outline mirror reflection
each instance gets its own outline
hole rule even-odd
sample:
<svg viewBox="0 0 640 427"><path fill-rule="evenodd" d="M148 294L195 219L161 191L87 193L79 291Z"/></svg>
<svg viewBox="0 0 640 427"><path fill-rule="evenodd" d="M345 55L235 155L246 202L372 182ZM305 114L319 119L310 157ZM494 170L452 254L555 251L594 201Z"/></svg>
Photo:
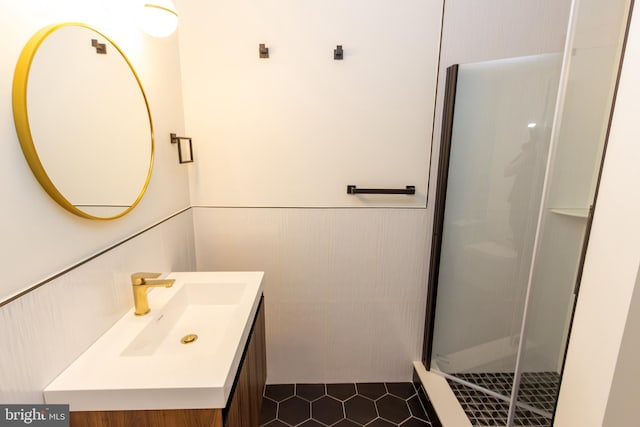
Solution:
<svg viewBox="0 0 640 427"><path fill-rule="evenodd" d="M146 97L134 69L119 48L103 34L82 24L62 24L43 29L33 37L22 52L14 79L14 114L20 142L30 167L47 192L66 209L80 216L97 219L113 219L128 213L141 199L151 173L153 150L153 131Z"/></svg>

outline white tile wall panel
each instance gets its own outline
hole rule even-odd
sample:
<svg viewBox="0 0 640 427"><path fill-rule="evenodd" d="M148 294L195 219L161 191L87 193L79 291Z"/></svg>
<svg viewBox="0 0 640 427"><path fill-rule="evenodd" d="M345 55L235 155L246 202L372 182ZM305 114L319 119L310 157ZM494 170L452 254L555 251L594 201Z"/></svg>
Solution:
<svg viewBox="0 0 640 427"><path fill-rule="evenodd" d="M194 208L197 268L201 270L265 270L264 284L266 308L268 383L399 381L410 381L413 361L420 359L424 322L428 265L427 251L430 239L430 218L426 209L369 209L223 208Z"/></svg>

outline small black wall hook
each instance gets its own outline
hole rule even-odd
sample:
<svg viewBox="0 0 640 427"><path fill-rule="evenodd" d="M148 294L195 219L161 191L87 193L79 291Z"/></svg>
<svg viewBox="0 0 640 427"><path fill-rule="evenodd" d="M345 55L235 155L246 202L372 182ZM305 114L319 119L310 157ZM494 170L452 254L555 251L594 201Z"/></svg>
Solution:
<svg viewBox="0 0 640 427"><path fill-rule="evenodd" d="M99 43L97 39L91 39L91 45L96 49L96 53L99 54L107 54L106 43Z"/></svg>
<svg viewBox="0 0 640 427"><path fill-rule="evenodd" d="M333 52L334 52L334 60L343 60L343 49L342 45L337 45Z"/></svg>
<svg viewBox="0 0 640 427"><path fill-rule="evenodd" d="M259 44L259 57L262 58L269 58L269 48L264 45L266 44Z"/></svg>

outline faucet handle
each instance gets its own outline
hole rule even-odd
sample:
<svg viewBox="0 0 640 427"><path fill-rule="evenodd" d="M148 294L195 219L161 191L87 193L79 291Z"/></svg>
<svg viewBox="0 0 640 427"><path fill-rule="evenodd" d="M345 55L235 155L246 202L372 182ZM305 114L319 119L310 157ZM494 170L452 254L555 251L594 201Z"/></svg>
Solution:
<svg viewBox="0 0 640 427"><path fill-rule="evenodd" d="M131 281L132 285L141 285L145 283L145 279L153 279L158 277L162 274L160 273L142 272L136 272L131 275Z"/></svg>

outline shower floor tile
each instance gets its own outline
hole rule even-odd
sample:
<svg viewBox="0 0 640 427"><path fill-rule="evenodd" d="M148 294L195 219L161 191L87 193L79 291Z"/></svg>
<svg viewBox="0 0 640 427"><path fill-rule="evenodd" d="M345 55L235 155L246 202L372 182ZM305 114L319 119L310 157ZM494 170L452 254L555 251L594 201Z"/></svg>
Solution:
<svg viewBox="0 0 640 427"><path fill-rule="evenodd" d="M506 425L509 406L507 402L452 380L446 379L471 422L475 426L502 426ZM552 413L554 408L557 390L559 383L559 374L552 372L534 372L522 374L518 401L545 412ZM461 373L463 374L451 374L460 379L506 396L510 396L513 379L513 373ZM544 416L520 407L516 412L515 426L550 426L550 419Z"/></svg>
<svg viewBox="0 0 640 427"><path fill-rule="evenodd" d="M265 427L328 426L365 426L440 427L440 421L434 418L435 414L428 400L426 411L413 383L348 383L346 384L293 384L267 385L265 389L260 425Z"/></svg>

